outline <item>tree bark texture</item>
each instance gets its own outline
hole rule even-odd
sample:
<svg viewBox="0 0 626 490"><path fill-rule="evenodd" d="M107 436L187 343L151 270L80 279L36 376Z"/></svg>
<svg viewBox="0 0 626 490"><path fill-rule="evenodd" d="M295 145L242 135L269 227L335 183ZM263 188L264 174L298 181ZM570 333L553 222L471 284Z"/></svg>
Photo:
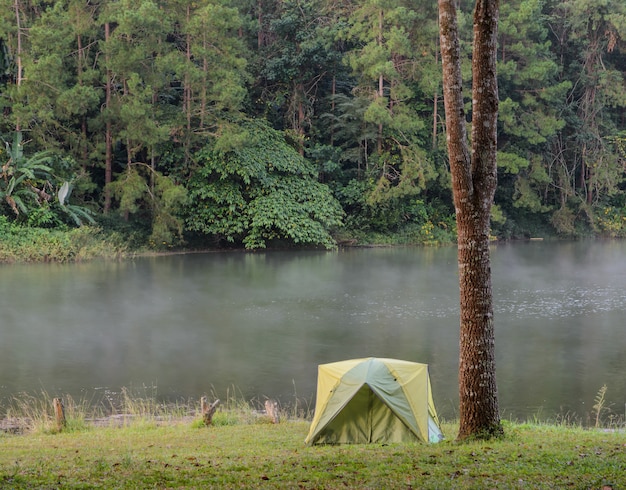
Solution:
<svg viewBox="0 0 626 490"><path fill-rule="evenodd" d="M111 115L107 114L106 119L105 142L105 186L104 190L105 198L103 213L108 215L111 205L111 191L109 185L112 181L113 149ZM107 111L111 111L112 83L112 75L109 67L109 56L107 53L105 56L107 67L105 91L105 107ZM105 42L109 42L110 36L110 25L107 21L105 24Z"/></svg>
<svg viewBox="0 0 626 490"><path fill-rule="evenodd" d="M220 402L219 398L209 405L207 396L203 396L201 399L201 412L203 416L203 420L204 424L208 426L212 424L212 419L215 413Z"/></svg>
<svg viewBox="0 0 626 490"><path fill-rule="evenodd" d="M499 413L495 369L495 345L489 244L491 208L497 183L496 162L498 96L496 72L496 43L498 12L498 0L477 0L474 15L474 36L472 66L473 73L471 155L468 145L463 101L460 48L455 0L439 0L439 13L447 139L458 234L458 260L460 295L460 348L459 371L460 425L458 438L477 437L490 437L502 432Z"/></svg>
<svg viewBox="0 0 626 490"><path fill-rule="evenodd" d="M53 398L53 406L55 414L55 417L57 428L60 432L66 426L66 422L64 406L60 398Z"/></svg>

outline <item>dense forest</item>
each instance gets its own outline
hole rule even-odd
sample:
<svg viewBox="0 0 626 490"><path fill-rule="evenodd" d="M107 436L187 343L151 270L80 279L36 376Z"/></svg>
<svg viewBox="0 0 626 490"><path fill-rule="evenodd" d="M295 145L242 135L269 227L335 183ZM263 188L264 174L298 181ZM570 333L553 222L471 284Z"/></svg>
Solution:
<svg viewBox="0 0 626 490"><path fill-rule="evenodd" d="M151 248L234 246L253 248L290 244L332 247L338 242L440 243L454 241L455 227L445 136L436 2L391 0L0 0L0 104L4 116L0 123L0 235L26 228L68 230L81 225L123 232L137 242ZM626 3L622 0L512 0L501 4L498 55L499 98L498 163L499 183L492 215L492 236L502 239L542 236L626 236ZM467 62L464 71L469 92L473 1L461 0L460 22ZM466 121L472 123L471 102L468 98Z"/></svg>

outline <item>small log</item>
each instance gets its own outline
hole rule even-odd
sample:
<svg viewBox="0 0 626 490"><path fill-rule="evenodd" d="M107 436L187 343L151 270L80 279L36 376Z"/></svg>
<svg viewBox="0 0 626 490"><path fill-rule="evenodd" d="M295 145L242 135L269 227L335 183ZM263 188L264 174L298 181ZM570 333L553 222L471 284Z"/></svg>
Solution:
<svg viewBox="0 0 626 490"><path fill-rule="evenodd" d="M59 398L53 398L53 404L57 429L62 430L66 425L66 421L64 407L62 400Z"/></svg>
<svg viewBox="0 0 626 490"><path fill-rule="evenodd" d="M265 401L265 407L267 415L269 416L274 424L276 424L280 422L279 406L277 401L269 399Z"/></svg>
<svg viewBox="0 0 626 490"><path fill-rule="evenodd" d="M203 417L204 424L208 426L212 424L212 419L215 412L220 401L219 399L215 400L213 403L209 404L206 395L201 398L201 410Z"/></svg>

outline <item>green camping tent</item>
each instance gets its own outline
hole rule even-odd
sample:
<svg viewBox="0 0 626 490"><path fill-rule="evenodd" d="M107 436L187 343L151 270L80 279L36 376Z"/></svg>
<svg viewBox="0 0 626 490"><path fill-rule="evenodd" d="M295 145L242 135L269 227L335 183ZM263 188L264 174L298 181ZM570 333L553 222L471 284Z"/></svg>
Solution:
<svg viewBox="0 0 626 490"><path fill-rule="evenodd" d="M364 358L319 365L315 414L306 440L306 444L321 444L421 441L437 442L443 439L433 401L427 365L400 360L379 358Z"/></svg>

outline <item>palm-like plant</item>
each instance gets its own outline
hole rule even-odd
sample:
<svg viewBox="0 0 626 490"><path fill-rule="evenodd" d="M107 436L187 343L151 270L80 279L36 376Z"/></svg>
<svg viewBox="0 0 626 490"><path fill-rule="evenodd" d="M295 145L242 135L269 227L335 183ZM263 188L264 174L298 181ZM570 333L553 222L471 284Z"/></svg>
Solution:
<svg viewBox="0 0 626 490"><path fill-rule="evenodd" d="M65 181L58 190L57 197L59 206L74 222L77 226L81 226L85 220L92 224L95 223L92 214L93 214L91 210L82 206L71 204L68 202L72 189L72 183L68 181Z"/></svg>
<svg viewBox="0 0 626 490"><path fill-rule="evenodd" d="M49 201L53 196L46 191L52 187L50 183L52 169L48 164L51 158L50 152L39 152L30 157L24 156L21 132L16 132L12 144L5 143L6 151L6 161L0 168L0 199L7 203L16 216L22 214L27 215L31 206L38 206L44 201Z"/></svg>
<svg viewBox="0 0 626 490"><path fill-rule="evenodd" d="M21 132L16 132L12 144L5 143L6 151L6 161L0 168L0 201L6 202L16 216L29 215L34 209L44 206L54 215L61 211L78 226L82 225L84 220L94 224L91 210L82 206L70 204L69 199L72 189L72 181L64 181L56 193L57 202L54 201L55 179L52 166L54 155L48 151L40 151L31 156L26 156L23 151L22 136ZM58 203L58 207L52 205Z"/></svg>

